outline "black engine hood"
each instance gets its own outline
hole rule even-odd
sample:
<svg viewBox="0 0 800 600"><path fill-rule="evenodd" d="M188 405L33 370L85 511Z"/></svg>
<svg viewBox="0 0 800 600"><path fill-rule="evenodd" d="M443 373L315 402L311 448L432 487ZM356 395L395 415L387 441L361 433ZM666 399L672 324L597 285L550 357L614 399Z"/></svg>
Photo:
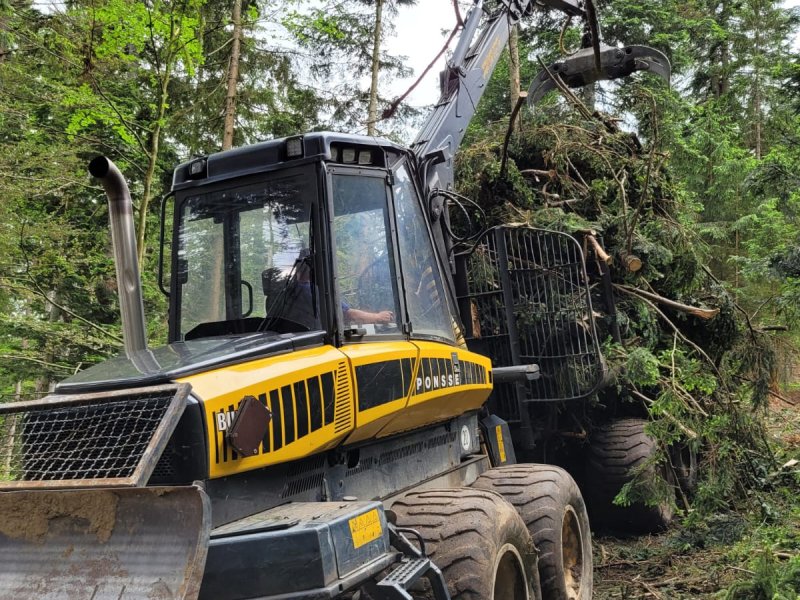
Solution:
<svg viewBox="0 0 800 600"><path fill-rule="evenodd" d="M120 356L104 361L72 376L59 383L55 389L55 393L85 393L95 391L162 384L197 373L266 356L287 353L300 348L323 345L325 334L322 330L313 332L278 334L268 332L242 335L214 337L175 343L138 352L131 358Z"/></svg>

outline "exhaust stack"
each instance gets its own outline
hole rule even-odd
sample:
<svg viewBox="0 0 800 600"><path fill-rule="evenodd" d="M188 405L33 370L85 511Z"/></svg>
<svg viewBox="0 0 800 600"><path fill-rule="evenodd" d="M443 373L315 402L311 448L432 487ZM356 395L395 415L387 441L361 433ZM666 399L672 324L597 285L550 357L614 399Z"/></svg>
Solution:
<svg viewBox="0 0 800 600"><path fill-rule="evenodd" d="M90 162L88 168L91 175L100 180L107 195L114 256L116 268L125 353L131 360L135 353L147 349L147 341L142 292L137 253L137 249L131 197L127 183L120 171L112 161L103 156L98 156Z"/></svg>

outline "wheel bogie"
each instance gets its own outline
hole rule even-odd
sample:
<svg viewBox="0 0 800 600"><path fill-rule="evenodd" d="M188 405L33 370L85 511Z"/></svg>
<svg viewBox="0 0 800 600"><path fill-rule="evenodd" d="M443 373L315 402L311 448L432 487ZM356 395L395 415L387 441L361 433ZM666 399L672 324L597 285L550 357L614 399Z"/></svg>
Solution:
<svg viewBox="0 0 800 600"><path fill-rule="evenodd" d="M538 567L544 600L591 600L593 581L590 525L585 503L576 483L566 471L552 465L530 464L518 464L490 469L475 481L474 486L499 493L513 505L524 521L538 550Z"/></svg>
<svg viewBox="0 0 800 600"><path fill-rule="evenodd" d="M540 598L534 545L524 523L513 507L500 496L489 491L470 488L448 488L410 492L393 503L392 512L396 515L398 527L414 529L424 541L427 553L444 575L452 600L534 600ZM411 591L415 598L431 598L432 592L426 581L419 588Z"/></svg>

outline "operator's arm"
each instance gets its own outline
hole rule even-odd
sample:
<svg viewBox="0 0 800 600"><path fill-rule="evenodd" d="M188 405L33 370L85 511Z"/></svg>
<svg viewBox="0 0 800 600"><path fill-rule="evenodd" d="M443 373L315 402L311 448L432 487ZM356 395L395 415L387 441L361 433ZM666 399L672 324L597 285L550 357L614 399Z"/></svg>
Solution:
<svg viewBox="0 0 800 600"><path fill-rule="evenodd" d="M386 310L378 312L371 312L348 307L344 312L345 320L351 322L359 324L371 323L384 324L389 324L394 322L394 314L392 311Z"/></svg>

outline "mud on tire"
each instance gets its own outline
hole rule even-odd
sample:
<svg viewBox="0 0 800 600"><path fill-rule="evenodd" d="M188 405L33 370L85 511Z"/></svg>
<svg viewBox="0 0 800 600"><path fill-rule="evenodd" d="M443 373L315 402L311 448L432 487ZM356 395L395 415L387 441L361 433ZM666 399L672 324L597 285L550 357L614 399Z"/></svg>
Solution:
<svg viewBox="0 0 800 600"><path fill-rule="evenodd" d="M657 451L656 441L645 433L646 420L629 418L613 421L596 430L591 437L586 479L591 498L590 505L594 527L626 533L654 532L667 528L674 515L674 477L670 468L663 464L648 467L637 476L644 486L663 487L662 479L667 485L668 498L653 507L639 501L626 507L614 505L613 500L624 485L633 479L635 473L654 457Z"/></svg>
<svg viewBox="0 0 800 600"><path fill-rule="evenodd" d="M547 600L592 600L593 570L590 526L585 504L577 484L567 472L555 465L519 464L491 469L480 476L473 485L478 488L492 490L499 493L516 508L526 525L539 552L538 564L543 598Z"/></svg>
<svg viewBox="0 0 800 600"><path fill-rule="evenodd" d="M521 600L538 598L538 582L535 551L527 528L513 507L500 496L489 491L467 488L453 488L412 492L393 503L391 510L396 514L398 527L415 529L422 536L427 554L441 570L453 600ZM428 582L423 580L422 587L411 591L415 598L432 598Z"/></svg>

